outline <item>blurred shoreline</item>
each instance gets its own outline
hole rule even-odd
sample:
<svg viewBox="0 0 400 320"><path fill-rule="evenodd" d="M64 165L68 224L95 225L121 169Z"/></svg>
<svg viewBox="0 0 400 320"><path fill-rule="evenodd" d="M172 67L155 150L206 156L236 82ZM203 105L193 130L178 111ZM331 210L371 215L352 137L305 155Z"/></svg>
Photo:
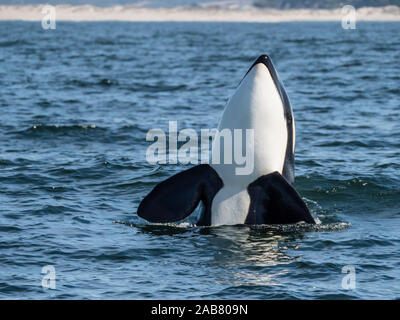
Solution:
<svg viewBox="0 0 400 320"><path fill-rule="evenodd" d="M328 10L322 9L296 9L290 10L262 9L251 7L240 9L189 6L170 8L147 8L131 5L107 7L97 7L89 5L82 5L78 6L68 5L55 5L57 21L157 21L230 22L274 22L297 21L340 21L343 16L341 8ZM41 12L46 5L2 5L0 8L0 21L14 20L37 21L41 21L46 14ZM357 9L356 15L357 21L400 21L400 7L394 6L388 6L384 7L366 7Z"/></svg>

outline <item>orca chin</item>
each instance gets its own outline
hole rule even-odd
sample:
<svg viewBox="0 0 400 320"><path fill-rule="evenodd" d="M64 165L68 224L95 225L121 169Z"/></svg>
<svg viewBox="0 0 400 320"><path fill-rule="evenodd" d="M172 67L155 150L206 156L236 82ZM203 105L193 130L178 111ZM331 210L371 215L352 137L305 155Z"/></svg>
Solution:
<svg viewBox="0 0 400 320"><path fill-rule="evenodd" d="M254 133L254 142L248 147L254 156L254 170L248 175L239 175L235 173L238 166L232 163L226 164L202 164L179 173L158 184L140 203L136 214L148 221L162 223L179 221L189 216L201 202L202 208L197 226L248 224L288 224L300 222L315 223L307 207L293 186L294 180L294 154L295 136L294 117L289 99L270 57L262 54L250 67L225 107L217 130L251 129ZM217 133L212 149L223 154L225 150L215 141L219 138Z"/></svg>

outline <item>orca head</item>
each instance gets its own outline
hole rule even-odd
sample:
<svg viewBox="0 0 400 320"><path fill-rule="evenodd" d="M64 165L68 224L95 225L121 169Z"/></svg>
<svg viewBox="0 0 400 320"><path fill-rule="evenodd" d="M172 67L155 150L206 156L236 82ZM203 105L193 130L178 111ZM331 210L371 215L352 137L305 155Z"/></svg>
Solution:
<svg viewBox="0 0 400 320"><path fill-rule="evenodd" d="M252 129L254 134L254 143L250 145L242 143L243 150L243 154L254 154L254 169L251 174L246 177L237 177L236 174L238 166L235 162L231 164L222 163L222 165L211 165L224 181L231 179L234 184L240 183L243 187L263 175L277 171L281 174L283 169L288 135L285 117L285 109L281 93L281 87L274 67L270 58L266 55L261 55L251 66L238 86L235 92L227 104L221 118L218 129L220 131L224 129L229 129L232 131L236 129ZM213 154L215 150L220 154L224 154L224 150L221 143L217 144L213 143Z"/></svg>
<svg viewBox="0 0 400 320"><path fill-rule="evenodd" d="M264 54L258 57L248 70L240 82L233 97L231 98L230 103L234 102L234 97L242 96L247 91L253 96L259 96L263 98L262 102L265 106L269 106L271 104L281 109L282 105L286 104L286 100L287 96L282 84L279 79L278 74L271 59L268 55ZM262 94L268 91L268 96ZM278 99L281 103L277 103Z"/></svg>

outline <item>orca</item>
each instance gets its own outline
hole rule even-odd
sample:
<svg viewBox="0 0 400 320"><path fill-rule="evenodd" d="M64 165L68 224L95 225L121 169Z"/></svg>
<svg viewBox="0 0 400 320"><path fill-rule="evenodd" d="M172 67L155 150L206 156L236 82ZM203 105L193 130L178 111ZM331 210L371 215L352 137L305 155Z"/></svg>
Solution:
<svg viewBox="0 0 400 320"><path fill-rule="evenodd" d="M289 98L269 56L261 55L250 67L226 106L219 124L218 131L225 129L254 129L254 141L250 147L254 155L254 169L249 175L236 175L237 163L227 164L201 164L179 173L158 184L141 202L137 211L138 216L151 222L162 223L179 221L189 216L201 202L202 207L197 226L209 226L246 224L250 225L271 224L289 224L301 222L316 224L303 200L294 188L294 163L295 131L294 118ZM213 143L213 152L221 146Z"/></svg>

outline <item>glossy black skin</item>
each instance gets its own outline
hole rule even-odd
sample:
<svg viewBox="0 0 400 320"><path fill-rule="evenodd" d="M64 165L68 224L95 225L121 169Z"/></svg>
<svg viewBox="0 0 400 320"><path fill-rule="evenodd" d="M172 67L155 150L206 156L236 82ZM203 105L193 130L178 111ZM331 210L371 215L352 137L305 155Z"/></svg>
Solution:
<svg viewBox="0 0 400 320"><path fill-rule="evenodd" d="M199 221L199 225L211 225L211 207L212 201L215 195L223 186L223 182L216 172L207 164L203 164L184 171L177 174L160 183L143 199L138 208L137 212L139 216L151 222L163 223L180 221L190 215L195 209L201 200L203 205L203 212L201 221Z"/></svg>
<svg viewBox="0 0 400 320"><path fill-rule="evenodd" d="M307 207L297 192L285 178L279 172L275 172L270 174L262 176L250 184L247 189L250 196L250 201L249 212L245 224L255 225L260 224L292 224L302 221L313 224L315 223Z"/></svg>
<svg viewBox="0 0 400 320"><path fill-rule="evenodd" d="M314 224L315 222L303 201L292 185L294 181L293 124L293 115L291 105L285 90L279 79L271 60L268 56L262 55L255 61L246 74L257 64L262 63L267 67L279 92L283 103L288 135L287 147L282 175L277 172L262 176L250 184L247 189L250 197L250 205L245 224L283 224L296 223L302 221ZM202 226L211 226L212 216L211 208L214 197L223 186L223 182L215 170L207 164L199 165L175 175L157 185L141 202L137 212L139 216L151 222L163 223L168 222L174 222L184 219L192 213L201 201L203 207L197 225Z"/></svg>

